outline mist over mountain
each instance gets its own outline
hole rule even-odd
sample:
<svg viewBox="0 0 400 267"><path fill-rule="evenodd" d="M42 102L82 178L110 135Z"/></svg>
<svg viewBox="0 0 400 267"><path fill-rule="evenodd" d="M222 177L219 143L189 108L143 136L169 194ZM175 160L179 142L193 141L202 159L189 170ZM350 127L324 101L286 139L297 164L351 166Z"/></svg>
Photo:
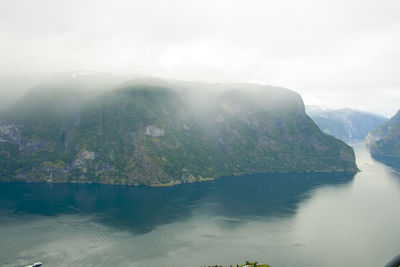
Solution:
<svg viewBox="0 0 400 267"><path fill-rule="evenodd" d="M112 73L96 71L72 71L68 72L63 72L48 74L24 74L0 76L0 109L4 109L13 104L32 88L42 88L38 90L50 89L69 90L84 90L84 94L91 93L99 93L106 89L111 88L129 80L142 78L146 77L137 74L121 73Z"/></svg>
<svg viewBox="0 0 400 267"><path fill-rule="evenodd" d="M9 75L0 77L0 110L5 108L9 106L23 96L24 93L30 89L35 86L43 80L43 76L38 74L32 75Z"/></svg>
<svg viewBox="0 0 400 267"><path fill-rule="evenodd" d="M329 134L346 142L352 142L364 140L369 132L388 121L386 117L376 114L352 109L346 108L337 109L323 108L316 106L306 105L306 113L313 119L318 126L324 133Z"/></svg>
<svg viewBox="0 0 400 267"><path fill-rule="evenodd" d="M400 190L400 0L284 0L280 1L212 0L193 1L177 0L0 0L0 267L15 266L231 266L244 265L259 266L333 267L342 266L383 266L400 251L400 213L398 209Z"/></svg>
<svg viewBox="0 0 400 267"><path fill-rule="evenodd" d="M357 171L353 149L346 144L321 132L312 120L305 114L303 101L297 93L283 88L242 83L217 84L180 81L141 77L128 81L124 75L68 73L52 77L26 92L24 96L3 111L0 116L0 176L2 180L73 182L94 182L118 184L170 185L185 182L191 182L224 176L254 173L294 172Z"/></svg>

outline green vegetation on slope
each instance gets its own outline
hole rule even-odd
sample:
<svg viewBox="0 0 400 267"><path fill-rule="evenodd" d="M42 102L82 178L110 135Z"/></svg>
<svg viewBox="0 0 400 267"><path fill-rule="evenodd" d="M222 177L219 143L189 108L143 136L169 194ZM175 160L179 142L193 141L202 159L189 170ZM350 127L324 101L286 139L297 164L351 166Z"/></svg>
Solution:
<svg viewBox="0 0 400 267"><path fill-rule="evenodd" d="M400 110L396 115L391 118L388 122L372 131L367 137L366 141L370 148L372 156L376 158L384 161L393 165L400 166Z"/></svg>
<svg viewBox="0 0 400 267"><path fill-rule="evenodd" d="M91 182L126 184L167 185L211 179L223 176L251 173L329 171L357 171L352 149L339 140L323 134L305 113L301 98L296 94L286 89L275 88L271 90L260 87L241 90L236 88L245 85L234 85L234 90L226 90L214 99L206 99L202 109L190 106L172 89L155 86L138 84L89 95L83 90L64 89L60 86L53 90L46 88L35 88L0 116L0 179L5 180L19 179L32 181Z"/></svg>

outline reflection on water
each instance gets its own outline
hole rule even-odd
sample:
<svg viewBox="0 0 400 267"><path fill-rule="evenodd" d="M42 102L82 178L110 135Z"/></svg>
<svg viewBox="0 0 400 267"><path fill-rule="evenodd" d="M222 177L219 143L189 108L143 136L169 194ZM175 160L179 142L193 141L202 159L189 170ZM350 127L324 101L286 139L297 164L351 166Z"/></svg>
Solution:
<svg viewBox="0 0 400 267"><path fill-rule="evenodd" d="M376 155L375 157L374 155L374 159L386 165L395 169L400 170L400 162L399 158L397 158L381 156Z"/></svg>
<svg viewBox="0 0 400 267"><path fill-rule="evenodd" d="M21 266L40 260L47 266L194 266L217 264L226 265L252 260L269 263L273 266L381 266L400 252L400 176L397 171L373 160L362 145L356 147L358 166L363 171L355 175L347 173L258 175L229 177L209 182L162 188L136 187L89 184L53 184L5 183L0 185L0 266Z"/></svg>
<svg viewBox="0 0 400 267"><path fill-rule="evenodd" d="M211 182L188 184L162 188L118 186L91 184L4 183L0 186L0 198L12 214L35 214L47 216L52 216L60 214L72 214L93 215L99 221L142 234L150 231L159 225L182 220L197 212L213 215L217 214L229 218L232 222L248 218L289 215L294 213L299 202L308 197L309 192L319 187L330 184L336 185L350 182L354 177L354 173L334 173L310 174L287 174L253 175L237 177L228 177Z"/></svg>

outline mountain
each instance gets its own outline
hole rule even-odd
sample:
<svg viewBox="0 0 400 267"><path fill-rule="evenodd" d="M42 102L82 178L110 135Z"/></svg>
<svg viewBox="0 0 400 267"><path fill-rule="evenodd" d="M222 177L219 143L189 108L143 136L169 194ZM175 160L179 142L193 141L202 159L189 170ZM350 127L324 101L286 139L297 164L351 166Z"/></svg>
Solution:
<svg viewBox="0 0 400 267"><path fill-rule="evenodd" d="M62 76L34 87L15 103L2 112L0 116L0 180L12 181L96 182L101 183L126 184L167 185L213 179L217 177L255 173L295 172L357 171L353 149L341 141L323 133L305 113L301 97L289 89L251 84L212 84L153 79L138 79L122 82L117 86L113 83L99 85L89 78L84 80Z"/></svg>
<svg viewBox="0 0 400 267"><path fill-rule="evenodd" d="M383 124L389 120L386 117L376 114L346 108L340 109L324 109L314 106L306 106L306 113L312 118L322 131L346 142L348 142L364 140L370 131Z"/></svg>
<svg viewBox="0 0 400 267"><path fill-rule="evenodd" d="M23 96L24 93L33 87L40 83L44 76L36 74L30 75L9 75L0 77L0 110L6 108Z"/></svg>
<svg viewBox="0 0 400 267"><path fill-rule="evenodd" d="M375 158L393 166L400 167L400 111L398 111L388 122L375 129L369 133L365 140L370 149L371 155Z"/></svg>
<svg viewBox="0 0 400 267"><path fill-rule="evenodd" d="M84 88L87 90L97 91L115 86L125 81L136 78L141 77L141 76L123 73L117 74L103 72L87 71L77 71L73 72L56 73L49 75L41 74L19 75L8 75L0 77L0 110L8 107L12 105L33 87L57 87L61 86L68 87L75 87Z"/></svg>

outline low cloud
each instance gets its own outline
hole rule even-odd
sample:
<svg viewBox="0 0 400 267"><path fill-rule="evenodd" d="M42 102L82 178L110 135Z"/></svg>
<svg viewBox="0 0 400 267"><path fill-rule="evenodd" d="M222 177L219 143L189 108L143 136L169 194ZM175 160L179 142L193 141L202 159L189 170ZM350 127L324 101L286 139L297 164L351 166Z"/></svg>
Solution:
<svg viewBox="0 0 400 267"><path fill-rule="evenodd" d="M127 72L179 79L210 81L253 81L287 87L301 93L305 99L317 99L322 103L328 102L334 105L351 107L391 115L400 108L400 76L397 72L400 68L400 16L400 2L395 0L379 1L329 1L325 0L289 1L265 1L215 0L195 1L173 0L169 1L139 0L94 1L4 0L0 2L0 75L31 73L45 73L76 70L93 70L117 72Z"/></svg>

